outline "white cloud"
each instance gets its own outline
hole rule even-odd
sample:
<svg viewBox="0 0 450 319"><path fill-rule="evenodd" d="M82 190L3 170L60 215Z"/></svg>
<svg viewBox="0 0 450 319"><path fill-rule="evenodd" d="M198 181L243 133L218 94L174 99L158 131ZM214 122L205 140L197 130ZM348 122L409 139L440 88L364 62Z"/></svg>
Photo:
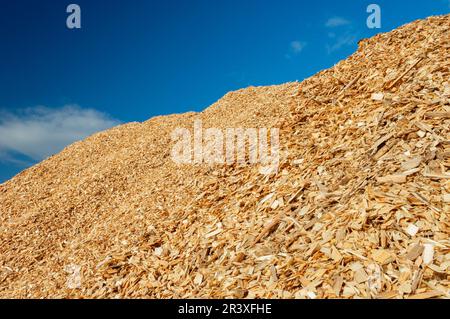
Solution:
<svg viewBox="0 0 450 319"><path fill-rule="evenodd" d="M0 112L0 161L20 164L25 162L21 158L25 157L35 161L40 161L60 151L66 146L76 141L81 140L94 133L120 124L119 121L110 118L107 114L91 109L84 109L74 105L70 105L55 109L44 107L37 107L25 109L13 113L5 111Z"/></svg>
<svg viewBox="0 0 450 319"><path fill-rule="evenodd" d="M348 20L345 20L347 19L340 17L336 16L331 18L326 21L325 26L329 28L333 28L348 25L352 23Z"/></svg>
<svg viewBox="0 0 450 319"><path fill-rule="evenodd" d="M306 42L302 42L297 40L296 41L292 41L290 45L291 46L291 50L296 54L298 54L302 52L306 45Z"/></svg>
<svg viewBox="0 0 450 319"><path fill-rule="evenodd" d="M300 54L304 49L306 47L307 43L302 41L296 40L290 43L289 53L288 53L284 56L288 59L291 59L293 55L294 56Z"/></svg>

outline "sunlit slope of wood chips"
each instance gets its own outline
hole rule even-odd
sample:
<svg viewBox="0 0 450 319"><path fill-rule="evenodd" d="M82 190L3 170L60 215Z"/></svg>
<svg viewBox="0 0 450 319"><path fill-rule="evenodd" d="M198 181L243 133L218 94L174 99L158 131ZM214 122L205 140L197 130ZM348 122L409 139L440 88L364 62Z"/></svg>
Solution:
<svg viewBox="0 0 450 319"><path fill-rule="evenodd" d="M450 19L448 15L414 22L391 32L360 42L358 51L346 60L302 82L269 87L249 88L230 93L203 112L153 118L145 123L132 123L114 128L67 147L64 151L23 172L0 187L0 298L224 298L228 297L243 298L450 298L450 130ZM260 165L178 165L171 160L171 133L178 127L192 129L195 120L202 120L203 128L280 128L281 158L278 170L270 175L261 174ZM80 276L74 279L73 269L80 269Z"/></svg>

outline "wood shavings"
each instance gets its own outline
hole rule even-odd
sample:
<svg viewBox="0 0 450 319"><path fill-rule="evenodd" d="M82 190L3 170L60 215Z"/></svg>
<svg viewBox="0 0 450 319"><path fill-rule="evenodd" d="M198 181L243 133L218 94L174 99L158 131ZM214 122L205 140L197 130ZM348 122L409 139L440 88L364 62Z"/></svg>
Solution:
<svg viewBox="0 0 450 319"><path fill-rule="evenodd" d="M417 21L390 32L360 42L358 50L350 57L304 81L268 87L251 87L229 93L203 112L157 117L143 123L130 123L94 135L20 174L0 187L0 298L7 298L420 298L448 298L450 267L449 181L450 153L449 15ZM195 120L201 120L204 128L280 128L280 156L278 169L249 165L178 165L171 160L171 133L178 127L193 131ZM68 276L62 265L80 265L81 276L76 289L67 286Z"/></svg>

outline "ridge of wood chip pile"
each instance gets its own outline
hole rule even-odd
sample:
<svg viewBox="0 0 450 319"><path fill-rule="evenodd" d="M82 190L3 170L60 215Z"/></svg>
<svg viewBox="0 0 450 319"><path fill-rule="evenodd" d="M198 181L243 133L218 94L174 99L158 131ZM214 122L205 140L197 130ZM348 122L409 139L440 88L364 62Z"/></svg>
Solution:
<svg viewBox="0 0 450 319"><path fill-rule="evenodd" d="M450 15L413 22L398 29L360 42L358 51L346 60L302 82L268 87L252 87L231 93L203 112L154 118L144 123L132 123L114 128L72 145L59 154L23 172L0 187L0 297L5 298L326 298L450 298L450 292L450 39ZM202 119L204 127L280 127L281 160L278 172L263 176L257 165L237 166L176 165L170 158L171 132L178 127L192 128L195 119Z"/></svg>

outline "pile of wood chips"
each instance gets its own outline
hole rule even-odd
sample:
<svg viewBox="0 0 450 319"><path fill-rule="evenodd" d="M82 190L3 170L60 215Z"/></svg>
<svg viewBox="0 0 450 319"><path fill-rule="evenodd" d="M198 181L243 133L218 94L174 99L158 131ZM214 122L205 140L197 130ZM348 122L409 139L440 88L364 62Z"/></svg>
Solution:
<svg viewBox="0 0 450 319"><path fill-rule="evenodd" d="M392 32L360 42L358 51L346 60L302 82L269 87L252 87L231 93L203 112L154 118L144 123L130 123L90 137L20 174L0 187L0 298L389 298L450 298L450 15L413 22ZM269 175L261 174L259 165L177 165L171 159L171 132L178 127L192 128L195 119L202 119L204 128L280 127L281 159L279 170Z"/></svg>

